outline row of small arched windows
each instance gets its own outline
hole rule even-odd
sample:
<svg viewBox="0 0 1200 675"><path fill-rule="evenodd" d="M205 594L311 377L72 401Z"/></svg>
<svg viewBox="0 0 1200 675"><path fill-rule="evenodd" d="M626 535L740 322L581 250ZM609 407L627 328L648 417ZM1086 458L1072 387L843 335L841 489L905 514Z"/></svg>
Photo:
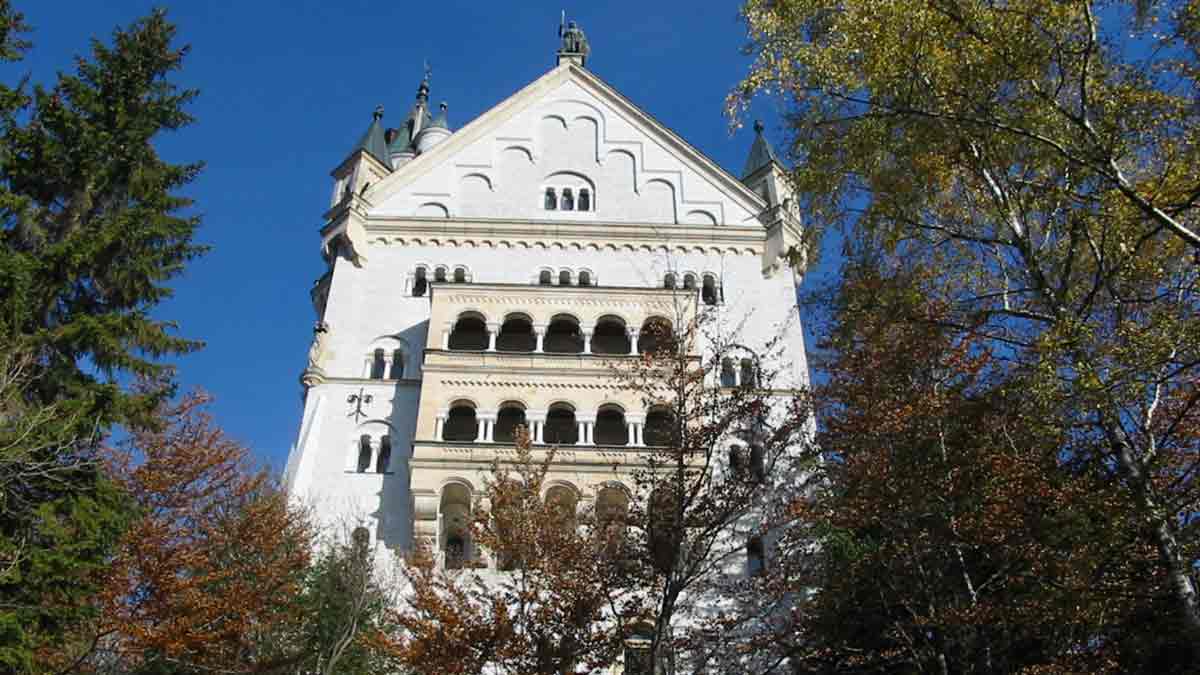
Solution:
<svg viewBox="0 0 1200 675"><path fill-rule="evenodd" d="M707 305L715 305L724 302L723 285L719 284L716 275L705 273L700 283L701 299ZM671 271L664 275L663 287L669 289L681 288L687 290L694 290L697 286L697 276L691 272L683 274L681 278Z"/></svg>
<svg viewBox="0 0 1200 675"><path fill-rule="evenodd" d="M456 283L467 283L472 279L469 270L463 266L457 266L451 271L445 266L438 266L434 268L431 280L428 268L423 265L419 265L414 272L412 287L412 296L417 297L425 296L430 281L443 282L452 281Z"/></svg>
<svg viewBox="0 0 1200 675"><path fill-rule="evenodd" d="M571 187L564 187L560 189L553 187L546 187L543 196L543 206L546 211L590 211L594 208L592 195L588 188L579 188L577 194Z"/></svg>
<svg viewBox="0 0 1200 675"><path fill-rule="evenodd" d="M548 269L544 269L539 272L538 279L538 284L545 286L555 285L556 278L558 286L568 286L572 285L573 274L570 270L564 269L555 274L553 270ZM590 270L579 270L577 277L577 285L583 287L594 286L596 283Z"/></svg>
<svg viewBox="0 0 1200 675"><path fill-rule="evenodd" d="M675 427L670 410L663 408L652 408L641 422L628 422L623 408L614 404L606 404L598 409L593 420L578 420L574 406L562 402L553 404L547 411L544 419L529 420L524 406L517 402L508 402L500 406L494 420L480 420L474 405L470 401L460 400L451 405L444 418L440 418L435 434L439 440L453 442L484 442L511 443L515 441L518 428L524 427L535 444L564 445L636 446L669 447L675 437Z"/></svg>
<svg viewBox="0 0 1200 675"><path fill-rule="evenodd" d="M530 316L520 313L513 313L506 316L497 333L493 335L483 316L473 312L464 312L457 320L445 338L444 348L453 351L485 351L573 354L626 355L655 352L670 347L674 339L670 321L657 317L647 319L639 330L629 328L623 319L614 315L600 317L590 332L583 331L577 318L566 314L555 315L545 327L535 327Z"/></svg>

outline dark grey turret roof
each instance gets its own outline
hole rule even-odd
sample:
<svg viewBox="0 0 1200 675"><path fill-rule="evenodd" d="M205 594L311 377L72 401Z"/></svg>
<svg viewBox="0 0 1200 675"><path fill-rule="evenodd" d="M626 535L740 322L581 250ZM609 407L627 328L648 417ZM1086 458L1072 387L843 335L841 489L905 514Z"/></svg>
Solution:
<svg viewBox="0 0 1200 675"><path fill-rule="evenodd" d="M385 138L385 132L381 122L383 115L383 106L378 106L374 111L371 125L355 147L354 151L363 150L370 154L384 164L390 166L388 159L388 148Z"/></svg>
<svg viewBox="0 0 1200 675"><path fill-rule="evenodd" d="M440 106L440 110L438 115L432 121L428 123L427 127L432 128L439 128L449 130L447 112L447 105L444 101Z"/></svg>
<svg viewBox="0 0 1200 675"><path fill-rule="evenodd" d="M754 127L756 137L753 143L742 174L743 180L773 162L780 163L773 149L763 135L764 127L761 121L755 120Z"/></svg>

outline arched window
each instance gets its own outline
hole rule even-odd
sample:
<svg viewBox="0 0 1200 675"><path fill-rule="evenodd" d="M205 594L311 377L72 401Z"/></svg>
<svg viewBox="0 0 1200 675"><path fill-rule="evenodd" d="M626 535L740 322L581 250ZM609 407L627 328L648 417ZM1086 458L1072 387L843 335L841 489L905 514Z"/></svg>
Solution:
<svg viewBox="0 0 1200 675"><path fill-rule="evenodd" d="M740 366L741 374L741 386L745 388L753 388L758 386L757 383L756 370L752 359L742 359Z"/></svg>
<svg viewBox="0 0 1200 675"><path fill-rule="evenodd" d="M578 286L592 286L591 272L585 270L581 270L578 275L579 281Z"/></svg>
<svg viewBox="0 0 1200 675"><path fill-rule="evenodd" d="M546 444L559 445L575 445L578 441L578 426L574 410L569 405L558 403L549 408L543 430L543 437Z"/></svg>
<svg viewBox="0 0 1200 675"><path fill-rule="evenodd" d="M389 469L391 454L390 436L385 435L380 438L380 447L375 469L377 473L387 473Z"/></svg>
<svg viewBox="0 0 1200 675"><path fill-rule="evenodd" d="M559 274L559 285L563 286L567 286L571 285L571 275L570 271L566 270L562 270Z"/></svg>
<svg viewBox="0 0 1200 675"><path fill-rule="evenodd" d="M701 294L702 300L706 305L716 305L718 302L718 291L715 279L712 275L705 275L703 278L702 290Z"/></svg>
<svg viewBox="0 0 1200 675"><path fill-rule="evenodd" d="M672 329L671 323L666 319L658 317L652 317L643 324L639 335L638 350L642 354L662 352L674 353L676 342Z"/></svg>
<svg viewBox="0 0 1200 675"><path fill-rule="evenodd" d="M547 270L542 270L539 274L539 285L552 285L553 279L551 271Z"/></svg>
<svg viewBox="0 0 1200 675"><path fill-rule="evenodd" d="M623 446L628 445L629 435L624 413L618 406L603 406L597 413L593 436L594 442L598 445Z"/></svg>
<svg viewBox="0 0 1200 675"><path fill-rule="evenodd" d="M386 369L385 356L385 351L381 348L376 348L373 352L370 374L371 379L381 380L384 379Z"/></svg>
<svg viewBox="0 0 1200 675"><path fill-rule="evenodd" d="M761 537L755 536L750 539L747 544L747 572L749 576L757 576L763 574L766 570L766 562L765 547Z"/></svg>
<svg viewBox="0 0 1200 675"><path fill-rule="evenodd" d="M365 473L370 469L372 456L371 440L369 435L363 433L359 440L359 449L356 467L357 473Z"/></svg>
<svg viewBox="0 0 1200 675"><path fill-rule="evenodd" d="M674 289L676 286L676 275L673 273L668 273L664 276L663 287L667 289Z"/></svg>
<svg viewBox="0 0 1200 675"><path fill-rule="evenodd" d="M454 271L454 283L466 283L466 274L465 269L461 268L456 268Z"/></svg>
<svg viewBox="0 0 1200 675"><path fill-rule="evenodd" d="M562 197L560 202L561 210L568 211L573 211L575 208L574 196L571 188L563 188L562 193Z"/></svg>
<svg viewBox="0 0 1200 675"><path fill-rule="evenodd" d="M395 349L392 353L392 360L389 375L389 379L399 380L403 378L404 374L405 358L403 351L399 349Z"/></svg>
<svg viewBox="0 0 1200 675"><path fill-rule="evenodd" d="M511 443L515 442L517 427L527 427L525 410L517 404L507 403L502 406L498 413L493 434L494 441L501 443Z"/></svg>
<svg viewBox="0 0 1200 675"><path fill-rule="evenodd" d="M471 442L478 439L478 425L475 408L468 404L460 402L456 404L449 410L448 415L443 424L443 437L444 441Z"/></svg>
<svg viewBox="0 0 1200 675"><path fill-rule="evenodd" d="M576 527L576 508L578 500L576 493L571 488L564 485L553 485L546 491L545 502L552 517L559 522L553 523L561 526L568 531L574 531Z"/></svg>
<svg viewBox="0 0 1200 675"><path fill-rule="evenodd" d="M643 437L645 444L649 446L668 447L673 445L674 425L672 412L665 408L654 408L647 414L643 430Z"/></svg>
<svg viewBox="0 0 1200 675"><path fill-rule="evenodd" d="M552 318L546 330L543 346L546 353L581 353L583 349L583 339L578 324L573 317L566 315L559 315Z"/></svg>
<svg viewBox="0 0 1200 675"><path fill-rule="evenodd" d="M460 483L450 483L443 488L439 506L439 521L445 569L457 570L466 567L473 556L470 539L471 493L468 487Z"/></svg>
<svg viewBox="0 0 1200 675"><path fill-rule="evenodd" d="M629 354L630 348L629 337L624 323L620 318L613 316L605 316L598 319L591 343L592 352L596 354L607 354L612 355Z"/></svg>
<svg viewBox="0 0 1200 675"><path fill-rule="evenodd" d="M589 190L586 188L581 188L579 192L578 205L578 211L591 211L591 196Z"/></svg>
<svg viewBox="0 0 1200 675"><path fill-rule="evenodd" d="M735 387L737 382L736 373L733 361L731 358L722 359L720 375L720 385L723 387Z"/></svg>
<svg viewBox="0 0 1200 675"><path fill-rule="evenodd" d="M510 315L505 320L501 327L496 343L497 350L507 352L533 352L536 347L536 339L530 319L522 315Z"/></svg>
<svg viewBox="0 0 1200 675"><path fill-rule="evenodd" d="M684 274L683 288L689 290L694 290L696 287L696 279L695 275L691 273Z"/></svg>
<svg viewBox="0 0 1200 675"><path fill-rule="evenodd" d="M444 282L447 280L446 269L443 267L439 267L435 269L435 276L434 280L437 282Z"/></svg>
<svg viewBox="0 0 1200 675"><path fill-rule="evenodd" d="M544 209L547 210L552 211L557 209L557 197L554 188L550 187L545 189L544 202Z"/></svg>
<svg viewBox="0 0 1200 675"><path fill-rule="evenodd" d="M455 324L451 333L448 345L450 350L471 351L481 351L488 348L488 333L486 325L482 317L472 313L461 315Z"/></svg>
<svg viewBox="0 0 1200 675"><path fill-rule="evenodd" d="M415 272L412 290L412 295L415 297L420 297L425 295L428 287L428 281L426 277L426 268L422 267L418 267Z"/></svg>

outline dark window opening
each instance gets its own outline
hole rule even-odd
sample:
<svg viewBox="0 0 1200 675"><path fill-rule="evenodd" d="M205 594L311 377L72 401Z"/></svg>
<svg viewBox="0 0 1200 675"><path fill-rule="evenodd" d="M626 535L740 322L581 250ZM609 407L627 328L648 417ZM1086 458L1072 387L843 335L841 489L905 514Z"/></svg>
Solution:
<svg viewBox="0 0 1200 675"><path fill-rule="evenodd" d="M591 276L590 272L586 271L579 271L579 286L591 286L592 284Z"/></svg>
<svg viewBox="0 0 1200 675"><path fill-rule="evenodd" d="M645 444L649 446L668 447L673 445L674 428L673 417L670 411L659 409L650 411L647 415L643 431L643 439Z"/></svg>
<svg viewBox="0 0 1200 675"><path fill-rule="evenodd" d="M628 445L628 430L623 412L614 408L606 408L598 411L593 433L594 441L597 445L604 445L623 446Z"/></svg>
<svg viewBox="0 0 1200 675"><path fill-rule="evenodd" d="M389 469L391 454L390 436L385 435L381 438L380 443L379 455L376 461L376 473L386 473Z"/></svg>
<svg viewBox="0 0 1200 675"><path fill-rule="evenodd" d="M759 445L752 445L750 451L750 456L749 460L751 476L755 482L760 483L764 482L766 477L766 470L764 452L763 448Z"/></svg>
<svg viewBox="0 0 1200 675"><path fill-rule="evenodd" d="M674 289L676 286L676 277L674 273L668 273L664 276L663 287L667 289Z"/></svg>
<svg viewBox="0 0 1200 675"><path fill-rule="evenodd" d="M459 535L452 535L447 538L445 552L445 568L451 570L460 570L464 568L466 560L466 543L463 537Z"/></svg>
<svg viewBox="0 0 1200 675"><path fill-rule="evenodd" d="M581 188L579 193L578 206L578 211L591 211L591 196L589 190L586 188Z"/></svg>
<svg viewBox="0 0 1200 675"><path fill-rule="evenodd" d="M466 275L465 270L461 268L457 268L454 272L454 283L466 283Z"/></svg>
<svg viewBox="0 0 1200 675"><path fill-rule="evenodd" d="M736 374L732 359L727 358L722 361L720 376L720 385L723 387L732 387L736 386Z"/></svg>
<svg viewBox="0 0 1200 675"><path fill-rule="evenodd" d="M692 274L689 273L684 276L684 281L683 285L684 289L694 290L696 286L696 277Z"/></svg>
<svg viewBox="0 0 1200 675"><path fill-rule="evenodd" d="M607 354L612 355L629 354L630 350L629 336L623 323L614 319L602 319L597 322L591 343L592 352L596 354Z"/></svg>
<svg viewBox="0 0 1200 675"><path fill-rule="evenodd" d="M701 292L702 300L706 305L716 305L718 302L718 295L715 280L712 276L705 276L703 280L702 293Z"/></svg>
<svg viewBox="0 0 1200 675"><path fill-rule="evenodd" d="M412 295L415 297L420 297L425 295L428 285L425 268L421 267L416 270L413 286Z"/></svg>
<svg viewBox="0 0 1200 675"><path fill-rule="evenodd" d="M404 354L402 350L398 349L392 351L392 359L389 376L390 379L402 379L404 375Z"/></svg>
<svg viewBox="0 0 1200 675"><path fill-rule="evenodd" d="M747 571L750 576L757 576L763 574L766 570L766 564L765 547L761 537L751 537L747 545L747 550L748 564Z"/></svg>
<svg viewBox="0 0 1200 675"><path fill-rule="evenodd" d="M552 273L547 270L542 270L539 275L539 285L552 285Z"/></svg>
<svg viewBox="0 0 1200 675"><path fill-rule="evenodd" d="M733 478L740 480L745 478L747 466L747 459L745 451L742 447L733 444L729 449L729 457L728 457L730 472Z"/></svg>
<svg viewBox="0 0 1200 675"><path fill-rule="evenodd" d="M525 413L523 409L509 406L499 411L493 433L493 438L496 442L505 443L511 443L515 442L517 427L527 426Z"/></svg>
<svg viewBox="0 0 1200 675"><path fill-rule="evenodd" d="M554 318L550 323L546 330L543 346L546 353L581 353L583 349L583 338L578 326L573 319L561 318Z"/></svg>
<svg viewBox="0 0 1200 675"><path fill-rule="evenodd" d="M743 359L740 364L741 374L741 386L745 388L753 388L757 386L757 380L756 373L753 361L749 359Z"/></svg>
<svg viewBox="0 0 1200 675"><path fill-rule="evenodd" d="M371 365L370 378L379 380L384 379L385 373L385 351L381 348L374 349Z"/></svg>
<svg viewBox="0 0 1200 675"><path fill-rule="evenodd" d="M571 285L571 276L569 271L564 270L559 273L559 285L566 286Z"/></svg>
<svg viewBox="0 0 1200 675"><path fill-rule="evenodd" d="M435 282L445 282L447 278L446 275L446 269L438 267L435 271Z"/></svg>
<svg viewBox="0 0 1200 675"><path fill-rule="evenodd" d="M546 188L544 199L544 209L552 211L557 209L557 199L555 191L553 188Z"/></svg>
<svg viewBox="0 0 1200 675"><path fill-rule="evenodd" d="M488 330L482 318L467 316L459 319L453 329L449 341L449 350L480 351L488 348Z"/></svg>
<svg viewBox="0 0 1200 675"><path fill-rule="evenodd" d="M478 436L478 426L475 409L461 405L451 409L444 423L443 438L447 441L468 442L475 441Z"/></svg>
<svg viewBox="0 0 1200 675"><path fill-rule="evenodd" d="M511 317L502 324L496 343L497 350L507 352L534 352L536 345L536 338L530 321L522 317Z"/></svg>
<svg viewBox="0 0 1200 675"><path fill-rule="evenodd" d="M664 319L650 319L643 326L640 332L638 344L638 352L644 354L662 352L674 353L676 343L670 322Z"/></svg>
<svg viewBox="0 0 1200 675"><path fill-rule="evenodd" d="M561 205L561 210L568 211L573 211L575 207L574 197L571 188L564 188L562 192Z"/></svg>
<svg viewBox="0 0 1200 675"><path fill-rule="evenodd" d="M543 437L546 444L565 445L575 445L578 441L578 427L574 411L569 408L563 406L554 408L548 411L543 431Z"/></svg>
<svg viewBox="0 0 1200 675"><path fill-rule="evenodd" d="M360 436L359 443L359 448L356 468L357 472L362 473L367 472L370 467L372 455L370 435L365 434Z"/></svg>
<svg viewBox="0 0 1200 675"><path fill-rule="evenodd" d="M682 535L677 492L669 486L661 486L651 493L648 516L648 543L653 564L660 573L666 574L674 568Z"/></svg>

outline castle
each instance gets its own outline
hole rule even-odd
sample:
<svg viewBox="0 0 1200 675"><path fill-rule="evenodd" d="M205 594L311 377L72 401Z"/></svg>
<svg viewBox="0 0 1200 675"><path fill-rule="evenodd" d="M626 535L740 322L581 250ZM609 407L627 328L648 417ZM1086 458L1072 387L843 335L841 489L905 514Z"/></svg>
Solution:
<svg viewBox="0 0 1200 675"><path fill-rule="evenodd" d="M807 383L803 338L796 308L796 273L787 258L800 241L801 227L780 166L759 125L741 177L731 175L588 70L589 44L574 24L563 30L554 68L461 128L452 130L445 105L431 106L428 80L421 83L410 112L390 129L379 110L361 140L337 168L320 244L328 269L311 290L318 320L306 370L303 420L284 478L289 492L316 504L322 519L352 519L366 526L377 546L402 550L426 541L446 568L496 565L471 543L467 520L483 476L496 455L512 448L514 428L526 425L536 448L558 446L548 485L560 498L602 509L621 509L629 502L628 475L646 447L657 442L655 412L611 381L610 364L650 348L651 329L703 311L738 329L747 346L783 336L788 387ZM734 386L751 374L734 364L713 386Z"/></svg>

